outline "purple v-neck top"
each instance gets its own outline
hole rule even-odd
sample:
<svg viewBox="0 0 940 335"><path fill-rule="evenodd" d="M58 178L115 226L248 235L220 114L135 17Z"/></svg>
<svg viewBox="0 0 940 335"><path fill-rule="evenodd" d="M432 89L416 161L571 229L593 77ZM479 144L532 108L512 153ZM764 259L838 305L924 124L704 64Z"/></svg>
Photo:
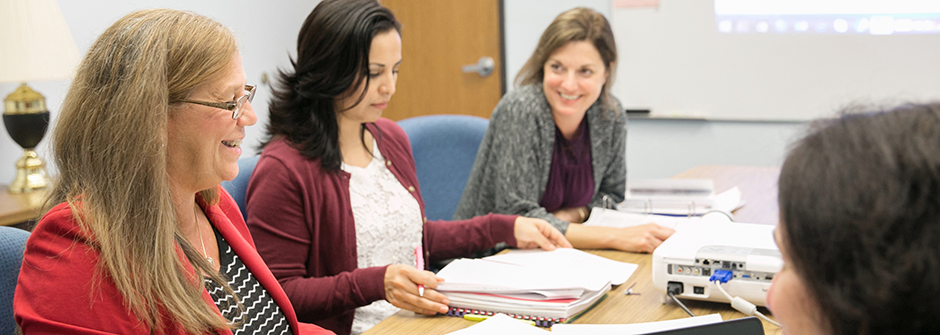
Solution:
<svg viewBox="0 0 940 335"><path fill-rule="evenodd" d="M578 128L575 137L569 140L564 138L560 130L556 127L553 154L548 181L540 203L549 213L563 208L574 207L580 207L588 205L593 196L594 190L594 183L589 128L587 124L587 117L584 117Z"/></svg>

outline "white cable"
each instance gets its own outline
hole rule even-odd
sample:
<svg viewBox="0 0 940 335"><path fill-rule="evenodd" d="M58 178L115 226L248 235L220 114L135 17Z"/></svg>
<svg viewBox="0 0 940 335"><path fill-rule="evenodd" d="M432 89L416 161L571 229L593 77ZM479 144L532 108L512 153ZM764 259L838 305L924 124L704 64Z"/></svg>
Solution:
<svg viewBox="0 0 940 335"><path fill-rule="evenodd" d="M778 328L782 328L780 324L771 319L760 312L759 311L755 311L756 315L766 321L778 327Z"/></svg>
<svg viewBox="0 0 940 335"><path fill-rule="evenodd" d="M756 305L753 304L740 297L732 297L725 291L721 285L720 281L714 281L715 285L722 294L731 302L731 306L735 309L746 315L751 316L756 316L778 327L781 325L758 311Z"/></svg>

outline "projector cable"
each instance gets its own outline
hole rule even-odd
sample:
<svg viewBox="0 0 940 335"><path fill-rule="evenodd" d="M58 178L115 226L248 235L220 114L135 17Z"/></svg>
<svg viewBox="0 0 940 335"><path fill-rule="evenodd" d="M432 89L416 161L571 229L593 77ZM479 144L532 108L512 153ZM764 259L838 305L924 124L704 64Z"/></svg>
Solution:
<svg viewBox="0 0 940 335"><path fill-rule="evenodd" d="M692 317L696 317L674 294L681 294L683 290L682 283L674 282L668 282L667 285L667 295L688 314Z"/></svg>
<svg viewBox="0 0 940 335"><path fill-rule="evenodd" d="M721 284L727 282L731 279L732 275L731 271L723 270L716 270L714 274L710 277L710 281L712 281L721 293L730 301L733 308L748 316L756 316L780 328L780 324L761 313L754 304L749 302L742 298L738 297L733 297L724 290Z"/></svg>

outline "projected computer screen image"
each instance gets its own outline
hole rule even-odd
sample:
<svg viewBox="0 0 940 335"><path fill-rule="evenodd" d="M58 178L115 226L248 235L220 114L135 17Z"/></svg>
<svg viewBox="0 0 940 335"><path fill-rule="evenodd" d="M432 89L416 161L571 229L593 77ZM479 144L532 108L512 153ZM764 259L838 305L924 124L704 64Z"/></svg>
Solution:
<svg viewBox="0 0 940 335"><path fill-rule="evenodd" d="M833 116L835 111L854 103L892 104L904 101L922 102L940 100L940 66L936 61L940 56L940 1L758 0L661 0L657 8L613 8L610 17L619 52L615 84L611 91L627 109L649 109L652 117L683 117L722 120L802 121Z"/></svg>
<svg viewBox="0 0 940 335"><path fill-rule="evenodd" d="M722 33L820 34L858 34L881 35L904 34L940 34L940 2L923 0L866 1L841 0L715 0L714 9L717 30Z"/></svg>

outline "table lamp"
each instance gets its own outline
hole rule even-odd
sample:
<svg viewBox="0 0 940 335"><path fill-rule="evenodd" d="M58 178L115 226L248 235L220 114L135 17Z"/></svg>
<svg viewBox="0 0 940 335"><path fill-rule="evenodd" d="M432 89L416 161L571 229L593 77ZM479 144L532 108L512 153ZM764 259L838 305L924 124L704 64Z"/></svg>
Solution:
<svg viewBox="0 0 940 335"><path fill-rule="evenodd" d="M24 154L16 163L16 177L8 189L10 193L24 193L46 188L51 184L44 168L44 163L34 149L43 137L47 129L50 115L45 105L45 98L27 86L26 81L63 80L71 77L80 58L77 48L60 10L54 0L0 0L0 82L18 82L22 84L4 99L3 121L8 133L18 145L24 148Z"/></svg>

